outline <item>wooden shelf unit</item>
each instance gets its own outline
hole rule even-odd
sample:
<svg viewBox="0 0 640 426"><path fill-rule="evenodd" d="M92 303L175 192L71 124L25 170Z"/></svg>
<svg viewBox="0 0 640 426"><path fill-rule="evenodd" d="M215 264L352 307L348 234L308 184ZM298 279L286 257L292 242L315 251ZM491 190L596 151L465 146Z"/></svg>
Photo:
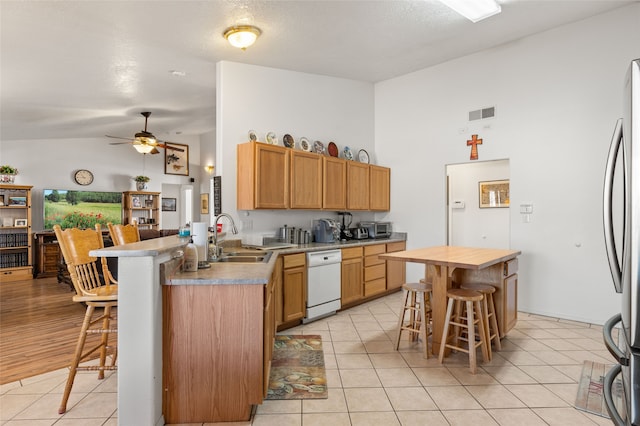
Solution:
<svg viewBox="0 0 640 426"><path fill-rule="evenodd" d="M0 184L0 196L2 203L0 207L0 283L18 281L33 278L32 255L32 213L31 192L32 186L8 184Z"/></svg>
<svg viewBox="0 0 640 426"><path fill-rule="evenodd" d="M138 229L160 229L160 192L130 191L124 191L122 199L122 224L138 223Z"/></svg>

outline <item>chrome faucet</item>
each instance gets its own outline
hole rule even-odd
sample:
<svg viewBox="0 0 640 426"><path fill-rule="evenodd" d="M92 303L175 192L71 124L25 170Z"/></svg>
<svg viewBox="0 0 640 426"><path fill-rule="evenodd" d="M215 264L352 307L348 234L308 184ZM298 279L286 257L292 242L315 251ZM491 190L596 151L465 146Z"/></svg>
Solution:
<svg viewBox="0 0 640 426"><path fill-rule="evenodd" d="M213 231L213 247L209 246L209 261L213 261L217 260L220 255L221 250L219 250L218 245L218 235L217 226L219 221L222 217L226 217L231 223L232 229L232 234L237 234L238 232L237 228L233 219L230 215L225 213L220 213L222 214L217 215L214 222Z"/></svg>

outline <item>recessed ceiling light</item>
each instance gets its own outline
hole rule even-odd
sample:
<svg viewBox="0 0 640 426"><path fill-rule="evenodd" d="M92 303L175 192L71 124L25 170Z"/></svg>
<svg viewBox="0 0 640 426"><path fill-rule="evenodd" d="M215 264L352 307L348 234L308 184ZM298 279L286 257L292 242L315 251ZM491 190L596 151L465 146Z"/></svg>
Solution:
<svg viewBox="0 0 640 426"><path fill-rule="evenodd" d="M170 70L169 73L173 76L179 77L183 77L186 76L186 72L177 70Z"/></svg>

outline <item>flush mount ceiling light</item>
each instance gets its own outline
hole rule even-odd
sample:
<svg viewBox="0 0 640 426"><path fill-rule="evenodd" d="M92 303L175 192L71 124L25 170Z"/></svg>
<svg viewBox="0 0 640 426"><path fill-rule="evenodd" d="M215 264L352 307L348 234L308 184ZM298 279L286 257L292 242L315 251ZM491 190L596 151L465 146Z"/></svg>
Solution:
<svg viewBox="0 0 640 426"><path fill-rule="evenodd" d="M494 0L441 0L439 1L465 17L475 23L481 20L497 14L501 12L501 6Z"/></svg>
<svg viewBox="0 0 640 426"><path fill-rule="evenodd" d="M245 50L256 41L261 32L259 28L249 25L239 25L227 28L224 32L223 35L232 46Z"/></svg>

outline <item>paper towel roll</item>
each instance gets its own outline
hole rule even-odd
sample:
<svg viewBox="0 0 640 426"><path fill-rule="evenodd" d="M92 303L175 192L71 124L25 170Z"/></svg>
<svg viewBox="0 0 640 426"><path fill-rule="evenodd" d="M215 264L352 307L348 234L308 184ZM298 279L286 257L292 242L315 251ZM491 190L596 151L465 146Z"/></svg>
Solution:
<svg viewBox="0 0 640 426"><path fill-rule="evenodd" d="M194 222L191 227L191 233L193 240L198 252L198 261L206 261L208 256L208 228L207 223L203 222Z"/></svg>

